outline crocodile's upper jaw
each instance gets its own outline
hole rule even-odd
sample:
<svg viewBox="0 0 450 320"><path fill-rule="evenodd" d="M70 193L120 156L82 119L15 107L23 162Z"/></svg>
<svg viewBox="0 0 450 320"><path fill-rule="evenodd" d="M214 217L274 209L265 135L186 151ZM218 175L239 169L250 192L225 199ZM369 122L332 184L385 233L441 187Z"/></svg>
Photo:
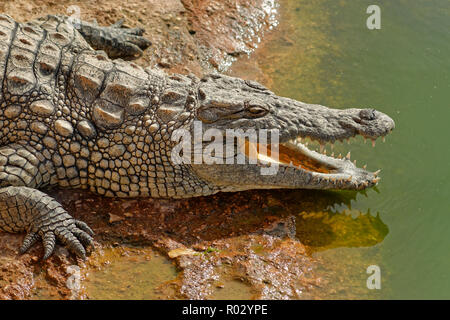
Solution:
<svg viewBox="0 0 450 320"><path fill-rule="evenodd" d="M225 191L235 191L251 189L286 188L331 189L362 189L374 186L379 182L378 171L370 172L364 168L358 168L350 159L350 154L343 158L329 156L311 150L301 142L304 137L318 142L322 145L352 138L360 135L373 141L390 133L396 127L394 122L388 115L373 109L334 109L319 105L309 104L278 96L261 86L261 85L226 76L215 76L202 81L200 88L200 103L197 113L197 119L203 122L204 129L218 129L225 132L229 129L237 129L274 130L278 132L278 139L273 152L259 152L260 145L253 143L240 144L241 151L250 159L258 158L256 163L238 164L237 158L234 164L205 164L192 166L196 175ZM277 167L271 174L261 174L261 167ZM253 154L250 149L256 150Z"/></svg>

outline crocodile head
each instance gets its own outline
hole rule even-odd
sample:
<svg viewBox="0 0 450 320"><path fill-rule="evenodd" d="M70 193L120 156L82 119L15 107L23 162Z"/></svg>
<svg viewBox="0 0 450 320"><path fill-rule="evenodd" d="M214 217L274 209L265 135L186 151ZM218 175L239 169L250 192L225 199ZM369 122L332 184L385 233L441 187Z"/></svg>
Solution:
<svg viewBox="0 0 450 320"><path fill-rule="evenodd" d="M330 156L309 149L302 141L307 138L317 141L322 145L354 137L360 135L373 141L390 133L396 125L390 117L374 109L334 109L319 105L309 104L278 96L258 83L221 75L209 75L201 80L198 91L198 104L196 108L196 121L201 124L203 132L209 129L219 130L225 137L230 129L239 130L255 129L258 133L261 129L274 130L268 136L267 144L252 140L235 139L236 147L233 154L223 152L224 164L212 163L193 164L192 169L197 176L223 191L236 191L252 189L291 188L324 189L362 189L374 186L379 182L378 172L370 172L363 168L357 167L350 159L349 153L345 158ZM248 159L244 164L239 164L238 151ZM269 174L270 170L263 174L261 169L265 167L277 168ZM278 142L274 137L273 132L278 132ZM203 139L206 144L211 143L210 138ZM259 150L269 149L265 153ZM217 143L225 143L225 139Z"/></svg>

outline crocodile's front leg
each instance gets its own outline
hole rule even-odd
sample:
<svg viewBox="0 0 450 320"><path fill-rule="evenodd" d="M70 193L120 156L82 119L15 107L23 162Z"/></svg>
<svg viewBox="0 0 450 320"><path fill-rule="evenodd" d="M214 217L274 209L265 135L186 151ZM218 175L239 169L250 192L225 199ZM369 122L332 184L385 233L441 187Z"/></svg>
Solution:
<svg viewBox="0 0 450 320"><path fill-rule="evenodd" d="M42 239L45 251L44 260L52 254L57 239L78 256L84 259L86 255L85 247L91 245L93 232L84 222L78 221L71 217L63 207L55 200L46 194L35 189L49 183L50 179L47 168L52 165L42 158L24 146L14 144L0 148L0 230L8 232L28 232L19 251L24 254L37 240Z"/></svg>

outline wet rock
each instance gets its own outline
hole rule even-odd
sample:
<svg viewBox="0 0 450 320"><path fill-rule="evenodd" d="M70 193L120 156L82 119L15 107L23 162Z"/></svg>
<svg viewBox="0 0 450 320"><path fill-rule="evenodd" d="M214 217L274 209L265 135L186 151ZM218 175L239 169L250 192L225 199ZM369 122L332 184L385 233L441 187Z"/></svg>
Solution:
<svg viewBox="0 0 450 320"><path fill-rule="evenodd" d="M197 251L187 248L179 248L172 250L167 253L170 258L175 258L184 255L194 255L198 253Z"/></svg>
<svg viewBox="0 0 450 320"><path fill-rule="evenodd" d="M70 274L70 275L66 281L66 286L71 292L70 299L74 299L78 298L80 292L81 286L81 278L80 267L76 265L71 265L66 268L66 273Z"/></svg>
<svg viewBox="0 0 450 320"><path fill-rule="evenodd" d="M199 0L181 0L187 12L188 31L194 38L203 56L209 58L200 61L206 61L212 66L220 71L224 71L235 61L238 56L248 54L253 51L256 45L263 36L265 31L272 28L276 23L276 2L261 0L254 1L240 0L227 0L221 1Z"/></svg>
<svg viewBox="0 0 450 320"><path fill-rule="evenodd" d="M109 214L109 223L112 223L110 224L117 222L122 221L126 218L110 213Z"/></svg>

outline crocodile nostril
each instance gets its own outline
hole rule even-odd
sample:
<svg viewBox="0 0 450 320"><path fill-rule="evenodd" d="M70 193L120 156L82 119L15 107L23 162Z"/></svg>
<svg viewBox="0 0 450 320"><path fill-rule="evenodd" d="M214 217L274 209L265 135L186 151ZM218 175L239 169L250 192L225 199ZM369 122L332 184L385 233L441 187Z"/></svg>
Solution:
<svg viewBox="0 0 450 320"><path fill-rule="evenodd" d="M374 120L376 118L375 109L362 109L359 114L361 119L368 120Z"/></svg>

